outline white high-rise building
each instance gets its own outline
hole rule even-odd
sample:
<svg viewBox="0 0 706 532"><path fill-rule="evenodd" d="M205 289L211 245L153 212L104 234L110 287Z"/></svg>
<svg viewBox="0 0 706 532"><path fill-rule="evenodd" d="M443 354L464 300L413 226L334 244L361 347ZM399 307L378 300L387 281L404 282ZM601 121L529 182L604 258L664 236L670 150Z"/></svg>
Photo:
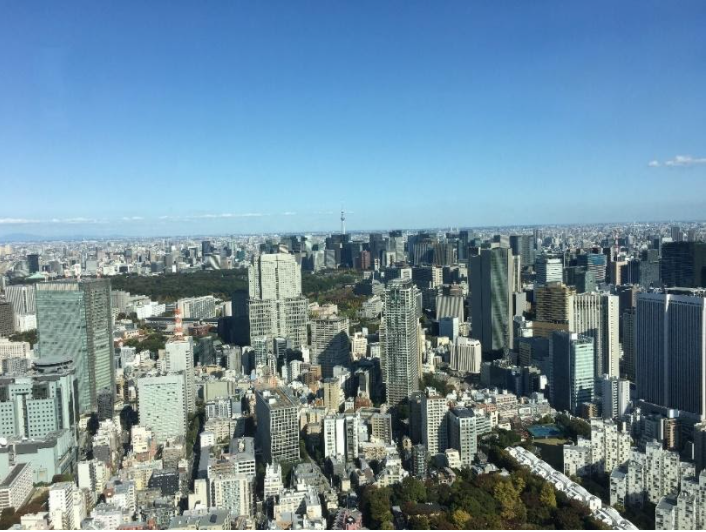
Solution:
<svg viewBox="0 0 706 532"><path fill-rule="evenodd" d="M301 270L293 255L278 253L276 254L264 254L254 258L248 270L249 290L248 311L251 339L264 336L270 339L280 337L288 339L294 347L307 346L308 300L301 295Z"/></svg>
<svg viewBox="0 0 706 532"><path fill-rule="evenodd" d="M656 530L704 530L706 526L706 471L697 477L682 479L679 495L675 499L673 494L662 498L657 505L655 512L655 520Z"/></svg>
<svg viewBox="0 0 706 532"><path fill-rule="evenodd" d="M275 254L263 254L254 258L248 269L249 295L250 299L269 300L277 300L301 296L301 270L293 255L282 253Z"/></svg>
<svg viewBox="0 0 706 532"><path fill-rule="evenodd" d="M381 351L381 358L384 381L386 385L387 402L389 406L396 406L419 388L420 368L420 358L418 324L418 298L419 290L409 279L394 279L389 283L384 295L384 305L383 316L380 329Z"/></svg>
<svg viewBox="0 0 706 532"><path fill-rule="evenodd" d="M591 473L610 473L616 468L626 463L630 457L632 442L629 432L621 430L616 422L611 420L591 419L591 440L579 437L576 445L570 444L564 445L563 452L564 456L565 474L570 475L587 475Z"/></svg>
<svg viewBox="0 0 706 532"><path fill-rule="evenodd" d="M619 377L620 348L619 343L619 300L618 296L608 294L586 293L575 295L573 299L574 303L574 310L573 325L576 333L593 338L594 342L594 370L596 379L600 379L605 374L612 376Z"/></svg>
<svg viewBox="0 0 706 532"><path fill-rule="evenodd" d="M52 485L49 490L48 507L50 519L54 529L75 530L80 529L81 523L87 514L85 499L80 489L72 482L61 482Z"/></svg>
<svg viewBox="0 0 706 532"><path fill-rule="evenodd" d="M464 373L480 373L482 361L482 348L479 340L458 336L451 349L450 367L456 371Z"/></svg>
<svg viewBox="0 0 706 532"><path fill-rule="evenodd" d="M631 451L629 461L621 468L616 468L611 475L611 504L619 503L621 496L626 506L641 506L648 501L657 505L663 497L677 495L685 479L695 477L695 471L693 463L680 462L678 453L671 451L664 450L659 442L648 442L644 453L635 449Z"/></svg>
<svg viewBox="0 0 706 532"><path fill-rule="evenodd" d="M448 446L459 451L461 464L464 467L471 467L477 451L477 438L476 417L470 410L460 407L455 407L450 410L448 414Z"/></svg>
<svg viewBox="0 0 706 532"><path fill-rule="evenodd" d="M177 306L180 311L183 318L198 319L216 318L216 306L214 296L206 296L178 299Z"/></svg>
<svg viewBox="0 0 706 532"><path fill-rule="evenodd" d="M185 386L185 380L183 372L150 377L142 377L137 380L139 417L140 425L152 430L157 441L163 444L167 439L187 435L187 406Z"/></svg>
<svg viewBox="0 0 706 532"><path fill-rule="evenodd" d="M242 474L223 473L208 477L209 490L209 506L229 510L231 517L253 517L255 508L255 476Z"/></svg>
<svg viewBox="0 0 706 532"><path fill-rule="evenodd" d="M447 422L448 402L446 398L437 394L435 390L431 389L427 389L422 401L422 421L423 425L422 436L422 441L426 448L429 455L433 456L437 454L442 453L448 448L448 433Z"/></svg>
<svg viewBox="0 0 706 532"><path fill-rule="evenodd" d="M109 477L110 471L105 462L96 459L85 460L78 463L78 487L81 489L86 489L95 494L101 493Z"/></svg>
<svg viewBox="0 0 706 532"><path fill-rule="evenodd" d="M190 336L174 336L165 342L165 352L166 370L168 373L179 372L184 372L187 412L190 414L196 411L195 400L196 402L196 389L194 371L194 349L193 338Z"/></svg>

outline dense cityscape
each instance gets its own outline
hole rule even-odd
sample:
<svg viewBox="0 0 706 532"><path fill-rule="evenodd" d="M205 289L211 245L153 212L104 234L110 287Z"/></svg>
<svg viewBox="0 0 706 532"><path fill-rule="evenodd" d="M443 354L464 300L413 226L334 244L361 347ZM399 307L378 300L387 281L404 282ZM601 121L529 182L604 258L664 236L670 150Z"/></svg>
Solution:
<svg viewBox="0 0 706 532"><path fill-rule="evenodd" d="M706 355L706 224L694 223L409 231L347 232L343 213L340 232L331 234L246 236L11 243L0 246L0 356L3 365L0 380L0 501L3 525L23 529L226 529L499 528L518 527L695 529L704 526L706 486Z"/></svg>
<svg viewBox="0 0 706 532"><path fill-rule="evenodd" d="M702 0L483 1L479 0L267 0L118 0L49 2L0 0L0 530L706 530L706 3Z"/></svg>

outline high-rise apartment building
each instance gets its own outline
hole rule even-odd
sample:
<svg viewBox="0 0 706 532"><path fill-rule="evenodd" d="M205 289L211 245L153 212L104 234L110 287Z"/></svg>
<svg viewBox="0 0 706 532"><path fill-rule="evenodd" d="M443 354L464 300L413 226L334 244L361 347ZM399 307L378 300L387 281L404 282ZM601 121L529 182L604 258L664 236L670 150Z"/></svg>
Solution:
<svg viewBox="0 0 706 532"><path fill-rule="evenodd" d="M422 402L422 419L423 425L422 438L428 454L432 456L442 453L448 448L448 433L447 422L448 402L446 397L439 395L434 389L427 389Z"/></svg>
<svg viewBox="0 0 706 532"><path fill-rule="evenodd" d="M595 379L594 370L594 351L592 338L565 331L557 331L552 334L550 342L550 356L552 360L552 380L551 384L552 404L559 411L568 411L575 414L582 403L588 403L593 400Z"/></svg>
<svg viewBox="0 0 706 532"><path fill-rule="evenodd" d="M410 279L395 279L390 281L384 295L384 306L380 334L382 367L388 406L396 406L409 397L419 387L420 367L418 325L418 299L419 289L415 287Z"/></svg>
<svg viewBox="0 0 706 532"><path fill-rule="evenodd" d="M514 261L512 251L508 248L496 247L488 249L483 249L479 255L470 257L471 322L472 336L480 341L484 352L495 352L511 350L513 344L513 329L512 325L513 307L512 295L515 289Z"/></svg>
<svg viewBox="0 0 706 532"><path fill-rule="evenodd" d="M140 425L150 429L158 442L163 443L168 439L187 435L187 405L184 374L180 372L171 374L147 377L142 377L137 380L138 406Z"/></svg>
<svg viewBox="0 0 706 532"><path fill-rule="evenodd" d="M195 319L207 319L216 317L216 310L215 297L210 295L206 296L186 298L179 299L177 303L177 307L181 312L182 318Z"/></svg>
<svg viewBox="0 0 706 532"><path fill-rule="evenodd" d="M311 320L311 363L321 365L324 378L332 377L334 366L343 366L348 367L350 363L350 341L348 333L349 325L349 318L338 316L329 316Z"/></svg>
<svg viewBox="0 0 706 532"><path fill-rule="evenodd" d="M97 411L97 400L99 392L103 390L115 391L115 380L110 281L103 279L92 280L47 282L36 284L36 299L39 353L39 358L52 357L69 357L73 359L79 386L79 409L81 413Z"/></svg>
<svg viewBox="0 0 706 532"><path fill-rule="evenodd" d="M52 485L48 493L48 508L51 524L54 529L75 530L80 529L82 520L86 517L86 503L84 493L72 482L60 482Z"/></svg>
<svg viewBox="0 0 706 532"><path fill-rule="evenodd" d="M706 372L706 292L695 290L668 290L663 292L646 293L637 295L637 306L635 320L637 397L650 403L669 409L677 409L701 422L706 414L706 387L704 383Z"/></svg>
<svg viewBox="0 0 706 532"><path fill-rule="evenodd" d="M298 419L298 405L296 401L285 388L274 388L265 390L257 390L256 395L257 439L265 463L282 462L294 462L300 459Z"/></svg>
<svg viewBox="0 0 706 532"><path fill-rule="evenodd" d="M477 438L476 417L473 412L466 408L462 407L453 407L448 414L448 446L459 451L462 466L467 467L471 467L477 451Z"/></svg>
<svg viewBox="0 0 706 532"><path fill-rule="evenodd" d="M480 342L474 339L458 336L451 349L450 365L451 369L463 373L480 373L482 361L482 348Z"/></svg>
<svg viewBox="0 0 706 532"><path fill-rule="evenodd" d="M253 517L255 509L255 475L238 474L233 472L222 472L209 475L208 480L209 498L210 506L228 510L232 517Z"/></svg>
<svg viewBox="0 0 706 532"><path fill-rule="evenodd" d="M249 290L248 312L249 316L251 338L263 336L270 338L281 337L289 339L294 346L299 347L307 345L308 301L301 294L301 270L293 255L281 253L263 254L254 258L248 270Z"/></svg>

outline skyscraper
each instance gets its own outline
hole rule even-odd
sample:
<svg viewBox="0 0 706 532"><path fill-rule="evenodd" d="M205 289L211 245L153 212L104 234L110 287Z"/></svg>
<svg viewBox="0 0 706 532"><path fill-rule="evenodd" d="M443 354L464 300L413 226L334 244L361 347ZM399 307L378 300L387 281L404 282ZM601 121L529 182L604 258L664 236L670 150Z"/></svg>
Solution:
<svg viewBox="0 0 706 532"><path fill-rule="evenodd" d="M349 322L348 318L336 316L323 317L311 320L311 362L322 366L322 374L324 378L333 377L333 367L339 365L348 367L350 363L350 342L348 334Z"/></svg>
<svg viewBox="0 0 706 532"><path fill-rule="evenodd" d="M551 384L552 404L559 411L568 411L576 415L580 404L593 401L595 383L594 372L594 359L593 338L566 331L557 331L552 334L550 345L550 355L552 359L552 380Z"/></svg>
<svg viewBox="0 0 706 532"><path fill-rule="evenodd" d="M301 295L301 271L293 255L282 253L263 254L254 258L248 269L249 295L250 299L269 300L278 300Z"/></svg>
<svg viewBox="0 0 706 532"><path fill-rule="evenodd" d="M175 372L183 372L185 383L185 388L187 411L190 415L196 411L196 395L194 369L194 345L192 337L179 334L167 340L165 347L166 371L170 373Z"/></svg>
<svg viewBox="0 0 706 532"><path fill-rule="evenodd" d="M607 294L587 293L575 295L574 303L573 332L593 338L594 342L595 355L594 366L596 379L600 379L604 374L617 377L619 373L620 348L619 343L619 301L618 296Z"/></svg>
<svg viewBox="0 0 706 532"><path fill-rule="evenodd" d="M511 235L509 242L514 256L521 256L521 268L529 267L535 264L535 239L533 235Z"/></svg>
<svg viewBox="0 0 706 532"><path fill-rule="evenodd" d="M579 266L585 267L588 271L592 273L596 283L600 284L605 282L606 277L607 259L605 255L601 253L584 253L577 255L576 259L578 267Z"/></svg>
<svg viewBox="0 0 706 532"><path fill-rule="evenodd" d="M471 318L472 336L481 342L483 352L487 353L511 350L513 343L512 316L513 312L512 295L515 289L514 282L514 264L513 255L510 249L501 247L496 247L489 249L483 249L480 255L470 257L471 295Z"/></svg>
<svg viewBox="0 0 706 532"><path fill-rule="evenodd" d="M630 400L630 381L614 377L606 377L601 380L602 414L604 419L608 419L618 417L625 415L628 409Z"/></svg>
<svg viewBox="0 0 706 532"><path fill-rule="evenodd" d="M97 411L97 402L98 392L102 390L115 391L115 380L110 285L110 281L103 279L38 283L36 287L36 301L39 349L39 357L69 357L74 361L79 388L79 412L84 413Z"/></svg>
<svg viewBox="0 0 706 532"><path fill-rule="evenodd" d="M29 269L30 274L36 273L40 271L39 254L27 254L27 258Z"/></svg>
<svg viewBox="0 0 706 532"><path fill-rule="evenodd" d="M266 336L270 339L277 337L287 338L296 348L307 344L308 301L301 294L301 271L293 255L277 253L275 254L264 254L254 258L248 270L249 290L248 312L251 338Z"/></svg>
<svg viewBox="0 0 706 532"><path fill-rule="evenodd" d="M632 382L635 382L636 376L636 361L635 338L635 321L636 311L634 307L626 310L623 314L622 325L623 323L622 338L623 360L623 372L626 378Z"/></svg>
<svg viewBox="0 0 706 532"><path fill-rule="evenodd" d="M7 300L13 304L15 314L23 315L36 313L35 294L34 286L22 285L10 285L5 288L5 295Z"/></svg>
<svg viewBox="0 0 706 532"><path fill-rule="evenodd" d="M536 286L543 286L552 282L561 282L563 279L563 265L561 259L546 256L542 256L537 259L535 264L536 276Z"/></svg>
<svg viewBox="0 0 706 532"><path fill-rule="evenodd" d="M381 347L383 375L386 386L387 402L389 406L395 406L409 397L411 393L418 390L420 374L420 368L418 338L418 324L417 309L419 292L410 279L394 279L389 283L384 295L383 316L381 326Z"/></svg>
<svg viewBox="0 0 706 532"><path fill-rule="evenodd" d="M635 322L636 354L636 381L638 398L658 406L670 409L676 409L698 421L702 421L706 413L706 387L703 382L706 375L706 292L702 290L668 290L663 292L638 294Z"/></svg>
<svg viewBox="0 0 706 532"><path fill-rule="evenodd" d="M672 242L663 244L661 252L660 275L662 285L666 287L682 287L691 288L706 287L706 242Z"/></svg>
<svg viewBox="0 0 706 532"><path fill-rule="evenodd" d="M574 300L576 296L575 288L567 286L560 282L551 282L535 289L536 315L533 325L533 335L546 338L550 338L553 331L557 330L574 331Z"/></svg>

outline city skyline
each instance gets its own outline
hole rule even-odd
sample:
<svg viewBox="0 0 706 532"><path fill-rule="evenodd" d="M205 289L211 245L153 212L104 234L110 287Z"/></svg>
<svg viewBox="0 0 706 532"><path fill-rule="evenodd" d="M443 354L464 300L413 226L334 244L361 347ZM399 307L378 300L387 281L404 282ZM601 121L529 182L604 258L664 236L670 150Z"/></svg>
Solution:
<svg viewBox="0 0 706 532"><path fill-rule="evenodd" d="M429 226L594 223L605 219L628 220L700 218L706 192L706 138L702 127L706 114L700 101L706 81L701 54L706 9L698 2L681 2L678 11L660 2L595 2L588 5L533 5L511 2L503 12L478 4L446 3L432 13L416 2L369 5L278 4L276 9L244 4L198 8L180 3L137 5L78 3L59 9L53 6L8 5L0 27L0 68L13 74L0 90L0 173L6 183L0 235L28 233L46 236L126 234L141 235L336 230L339 208L353 211L351 222L361 230L383 227L418 227L420 214ZM440 187L432 207L419 191L425 187ZM577 192L590 182L593 198ZM157 36L151 29L159 22L165 27ZM204 199L191 201L198 190Z"/></svg>

